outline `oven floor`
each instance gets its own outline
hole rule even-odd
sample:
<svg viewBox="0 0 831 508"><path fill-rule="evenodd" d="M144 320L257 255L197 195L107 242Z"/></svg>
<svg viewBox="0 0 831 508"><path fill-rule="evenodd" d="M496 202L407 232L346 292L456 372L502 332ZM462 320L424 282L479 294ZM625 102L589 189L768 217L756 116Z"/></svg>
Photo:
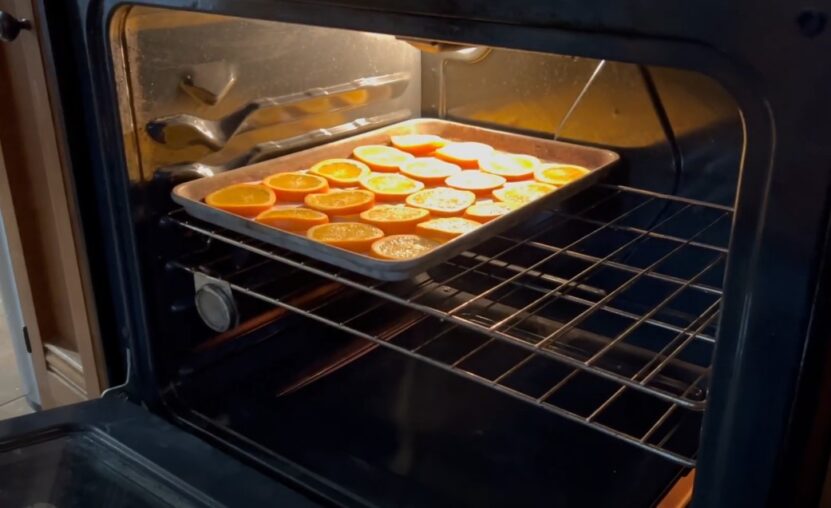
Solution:
<svg viewBox="0 0 831 508"><path fill-rule="evenodd" d="M683 469L650 453L454 375L379 347L284 395L287 376L315 356L310 351L340 346L354 339L304 321L300 327L289 327L262 343L239 352L227 362L203 370L178 390L186 406L213 422L216 432L232 431L338 485L371 504L382 506L480 506L635 507L652 506Z"/></svg>

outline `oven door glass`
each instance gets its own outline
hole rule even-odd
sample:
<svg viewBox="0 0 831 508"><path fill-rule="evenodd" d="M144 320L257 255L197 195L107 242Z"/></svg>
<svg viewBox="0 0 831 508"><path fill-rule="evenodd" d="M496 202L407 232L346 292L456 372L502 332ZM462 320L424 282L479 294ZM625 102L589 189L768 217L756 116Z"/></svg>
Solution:
<svg viewBox="0 0 831 508"><path fill-rule="evenodd" d="M93 401L0 422L0 506L80 507L85 506L117 506L125 508L161 507L244 506L318 506L314 502L284 485L264 477L196 438L127 402L100 399Z"/></svg>

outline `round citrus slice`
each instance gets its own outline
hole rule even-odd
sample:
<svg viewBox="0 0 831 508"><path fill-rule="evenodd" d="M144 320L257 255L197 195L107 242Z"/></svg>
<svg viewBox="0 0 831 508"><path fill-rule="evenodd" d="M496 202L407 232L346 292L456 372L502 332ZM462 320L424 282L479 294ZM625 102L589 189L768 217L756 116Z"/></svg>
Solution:
<svg viewBox="0 0 831 508"><path fill-rule="evenodd" d="M491 174L476 170L467 170L451 176L445 180L445 184L450 187L461 190L468 190L478 195L484 195L495 189L500 187L506 183L506 179L500 176Z"/></svg>
<svg viewBox="0 0 831 508"><path fill-rule="evenodd" d="M428 210L437 216L449 216L458 215L475 202L476 196L473 192L441 187L436 188L426 189L412 194L406 198L406 203L411 206Z"/></svg>
<svg viewBox="0 0 831 508"><path fill-rule="evenodd" d="M270 208L275 204L276 199L273 191L264 185L260 184L241 183L229 186L214 192L206 196L205 203L211 206L232 213L248 217L253 217Z"/></svg>
<svg viewBox="0 0 831 508"><path fill-rule="evenodd" d="M439 246L440 242L432 239L412 234L395 235L388 236L375 241L371 246L372 254L379 258L389 260L402 260L414 258L422 255Z"/></svg>
<svg viewBox="0 0 831 508"><path fill-rule="evenodd" d="M469 168L474 169L478 167L478 160L490 155L494 149L487 144L475 142L458 142L448 144L436 150L435 153L436 157L451 163L457 164L463 168Z"/></svg>
<svg viewBox="0 0 831 508"><path fill-rule="evenodd" d="M395 148L383 145L366 145L357 147L353 151L353 156L367 165L375 171L384 172L395 172L399 170L400 165L412 159L413 155Z"/></svg>
<svg viewBox="0 0 831 508"><path fill-rule="evenodd" d="M370 172L370 168L361 162L350 159L327 159L316 164L308 171L312 174L323 177L328 181L330 185L338 187L346 187L358 185L360 178Z"/></svg>
<svg viewBox="0 0 831 508"><path fill-rule="evenodd" d="M479 160L479 165L482 171L503 177L510 181L522 180L527 179L532 177L540 162L537 158L529 155L502 153L496 153Z"/></svg>
<svg viewBox="0 0 831 508"><path fill-rule="evenodd" d="M329 219L327 215L319 211L301 207L296 208L281 208L268 210L258 215L255 220L261 223L280 229L293 232L304 232L314 226L328 223Z"/></svg>
<svg viewBox="0 0 831 508"><path fill-rule="evenodd" d="M360 181L361 186L366 189L375 193L377 200L388 201L402 200L407 196L424 188L424 183L396 173L372 173L363 177Z"/></svg>
<svg viewBox="0 0 831 508"><path fill-rule="evenodd" d="M557 189L557 187L549 184L533 181L512 183L502 188L493 191L493 195L499 200L515 206L521 206L537 199Z"/></svg>
<svg viewBox="0 0 831 508"><path fill-rule="evenodd" d="M410 233L414 231L416 224L429 218L429 212L424 209L405 206L383 205L378 205L360 214L360 219L364 222L368 223L381 229L387 234L397 234Z"/></svg>
<svg viewBox="0 0 831 508"><path fill-rule="evenodd" d="M411 160L405 163L400 167L401 173L409 177L422 182L428 185L439 185L443 183L447 177L454 175L461 172L461 168L455 164L449 163L433 157L424 157Z"/></svg>
<svg viewBox="0 0 831 508"><path fill-rule="evenodd" d="M446 141L437 135L425 134L410 134L406 135L395 135L390 137L392 145L396 148L415 155L422 155L430 153L445 145Z"/></svg>
<svg viewBox="0 0 831 508"><path fill-rule="evenodd" d="M433 219L417 224L416 229L417 233L429 237L444 240L449 240L471 231L481 226L481 223L473 220L459 217L446 217L442 218Z"/></svg>
<svg viewBox="0 0 831 508"><path fill-rule="evenodd" d="M271 188L278 200L287 201L302 201L306 194L315 192L318 193L327 191L329 187L327 180L319 176L302 173L279 173L266 178L263 182L267 187Z"/></svg>
<svg viewBox="0 0 831 508"><path fill-rule="evenodd" d="M480 222L485 223L504 215L516 209L516 206L505 202L493 202L489 201L474 204L465 210L463 217Z"/></svg>
<svg viewBox="0 0 831 508"><path fill-rule="evenodd" d="M332 215L350 215L357 214L374 206L375 199L373 193L365 190L334 190L327 193L318 193L308 194L304 200L306 206L315 210Z"/></svg>
<svg viewBox="0 0 831 508"><path fill-rule="evenodd" d="M576 180L589 173L588 169L576 165L556 164L546 164L536 170L534 175L536 180L544 183L561 186Z"/></svg>
<svg viewBox="0 0 831 508"><path fill-rule="evenodd" d="M331 223L315 226L309 229L306 236L314 240L343 249L360 252L368 251L373 243L384 236L383 231L376 227L366 224L355 222L341 222L337 223Z"/></svg>

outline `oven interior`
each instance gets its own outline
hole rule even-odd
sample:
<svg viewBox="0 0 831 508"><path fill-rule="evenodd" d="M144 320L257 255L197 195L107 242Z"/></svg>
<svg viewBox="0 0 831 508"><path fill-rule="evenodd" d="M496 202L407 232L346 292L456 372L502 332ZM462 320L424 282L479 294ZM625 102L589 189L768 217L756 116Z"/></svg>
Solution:
<svg viewBox="0 0 831 508"><path fill-rule="evenodd" d="M733 99L713 80L691 71L520 50L409 40L387 35L128 5L113 18L110 36L127 170L129 174L155 371L166 408L183 424L273 474L298 480L335 500L388 506L485 505L650 506L680 476L694 466L718 325L722 288L744 141L740 113ZM191 218L169 199L173 185L419 116L434 117L615 150L622 158L606 180L501 236L495 237L409 281L381 282L311 260ZM221 287L224 297L197 296L207 282Z"/></svg>

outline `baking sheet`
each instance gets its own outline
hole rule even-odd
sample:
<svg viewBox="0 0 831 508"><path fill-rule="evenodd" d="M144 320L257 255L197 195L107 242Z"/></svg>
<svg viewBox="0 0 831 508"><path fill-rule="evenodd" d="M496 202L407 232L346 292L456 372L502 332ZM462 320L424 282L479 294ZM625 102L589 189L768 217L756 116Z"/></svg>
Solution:
<svg viewBox="0 0 831 508"><path fill-rule="evenodd" d="M613 151L504 132L437 119L414 119L267 161L180 184L172 190L172 198L191 215L202 220L294 252L377 279L394 281L408 279L518 224L543 209L547 208L595 184L620 157ZM500 151L532 155L544 161L574 164L588 169L589 173L579 179L449 242L443 244L419 257L400 261L388 261L330 246L303 236L280 230L206 205L202 200L210 193L233 184L258 181L272 174L305 170L324 159L349 157L354 147L370 144L389 144L389 136L410 133L435 134L450 140L483 142Z"/></svg>

